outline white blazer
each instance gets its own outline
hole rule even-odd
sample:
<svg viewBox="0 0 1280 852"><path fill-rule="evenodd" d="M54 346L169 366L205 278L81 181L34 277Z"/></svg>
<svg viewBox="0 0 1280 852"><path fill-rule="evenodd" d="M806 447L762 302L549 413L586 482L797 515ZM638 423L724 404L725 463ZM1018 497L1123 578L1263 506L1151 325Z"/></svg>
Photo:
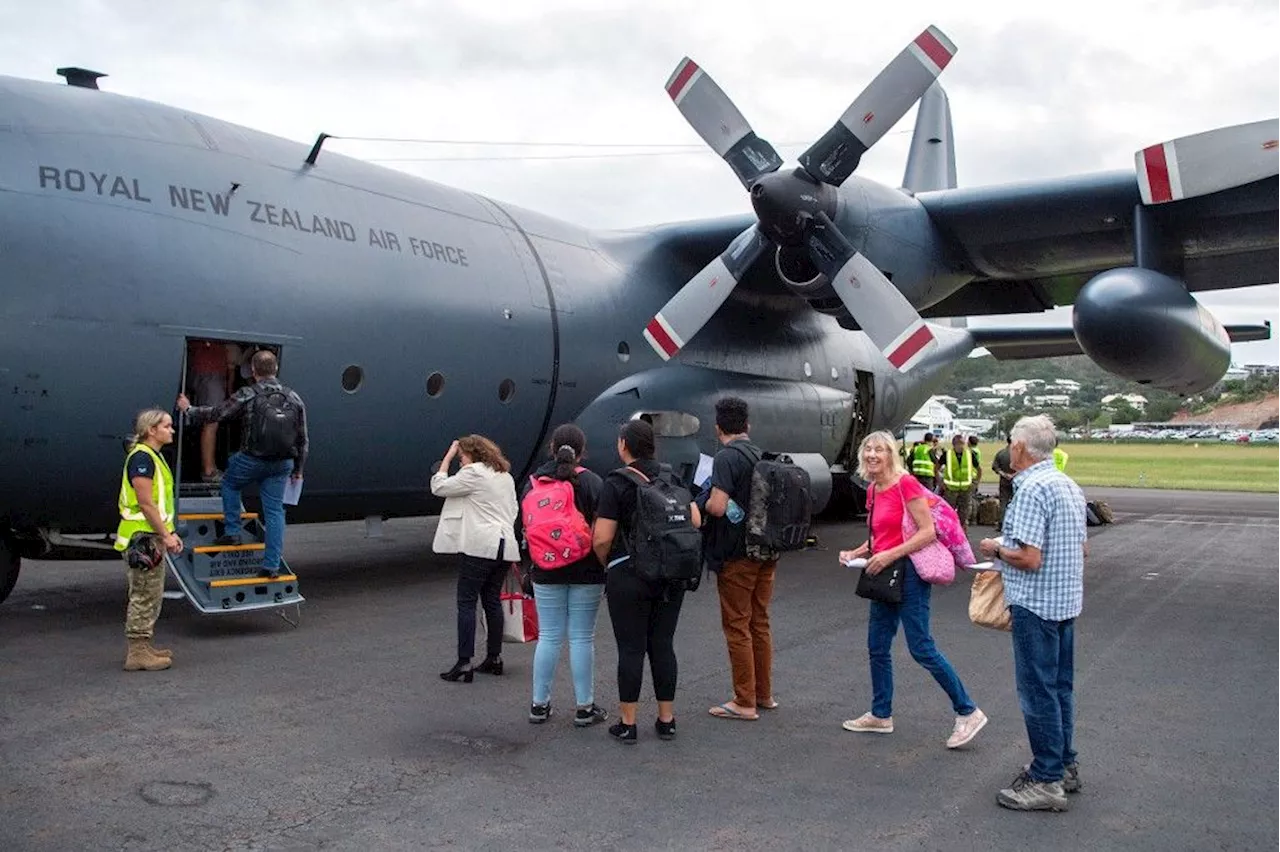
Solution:
<svg viewBox="0 0 1280 852"><path fill-rule="evenodd" d="M432 493L445 499L433 545L434 552L442 554L461 553L478 558L514 561L520 558L514 531L514 523L519 511L513 477L508 473L498 473L484 463L475 462L464 466L453 476L439 471L433 475L430 484ZM499 553L499 542L504 542L503 553Z"/></svg>

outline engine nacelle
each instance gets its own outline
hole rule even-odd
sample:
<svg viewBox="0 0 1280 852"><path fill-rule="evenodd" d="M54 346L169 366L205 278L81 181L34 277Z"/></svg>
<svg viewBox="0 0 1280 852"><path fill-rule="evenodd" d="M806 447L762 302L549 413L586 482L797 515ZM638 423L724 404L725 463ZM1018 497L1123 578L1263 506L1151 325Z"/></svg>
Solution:
<svg viewBox="0 0 1280 852"><path fill-rule="evenodd" d="M847 309L826 278L816 267L811 260L807 249L779 246L775 253L775 270L784 283L795 293L808 301L815 310L837 317L848 316Z"/></svg>
<svg viewBox="0 0 1280 852"><path fill-rule="evenodd" d="M1205 390L1221 379L1230 364L1230 340L1222 324L1192 297L1180 281L1150 269L1125 267L1109 270L1092 278L1081 290L1075 301L1073 320L1074 333L1083 351L1105 370L1130 380L1181 394L1190 394Z"/></svg>

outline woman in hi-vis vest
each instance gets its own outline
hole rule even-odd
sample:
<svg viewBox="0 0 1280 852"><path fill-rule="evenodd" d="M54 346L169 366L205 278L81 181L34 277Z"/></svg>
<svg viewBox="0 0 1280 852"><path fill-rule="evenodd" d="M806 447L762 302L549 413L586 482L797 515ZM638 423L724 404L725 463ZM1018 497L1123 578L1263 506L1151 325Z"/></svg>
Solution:
<svg viewBox="0 0 1280 852"><path fill-rule="evenodd" d="M174 478L160 450L174 440L173 420L169 414L158 409L146 409L136 417L133 443L125 461L119 497L120 523L116 533L115 549L122 552L127 566L128 598L125 629L128 647L124 671L160 671L171 667L171 651L154 648L152 639L163 598L165 575L164 551L175 554L182 552L183 543L174 531Z"/></svg>

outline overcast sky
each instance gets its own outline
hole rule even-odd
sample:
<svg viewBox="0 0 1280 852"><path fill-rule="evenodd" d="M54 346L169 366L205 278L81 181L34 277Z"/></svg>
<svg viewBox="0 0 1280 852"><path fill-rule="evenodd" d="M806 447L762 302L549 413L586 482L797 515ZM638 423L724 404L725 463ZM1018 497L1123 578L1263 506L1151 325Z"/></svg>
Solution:
<svg viewBox="0 0 1280 852"><path fill-rule="evenodd" d="M108 73L103 89L164 102L308 143L321 131L345 136L691 146L686 151L329 142L335 150L587 225L620 227L748 212L748 198L727 167L707 150L667 98L662 86L682 55L689 54L719 82L759 133L791 159L826 130L873 75L927 24L936 24L957 44L958 54L941 77L951 100L960 185L969 186L1132 167L1134 150L1181 135L1276 116L1280 109L1280 15L1275 0L1198 2L1117 0L1038 4L1017 0L767 3L744 0L549 0L470 2L403 0L341 3L326 1L0 0L0 74L54 80L56 66L77 65ZM1202 299L1225 323L1277 321L1280 287L1204 295ZM905 163L912 112L864 158L858 174L898 186ZM1276 363L1279 344L1236 346L1235 361ZM1057 311L1038 320L1069 325L1069 311ZM455 158L522 156L540 159L463 161Z"/></svg>

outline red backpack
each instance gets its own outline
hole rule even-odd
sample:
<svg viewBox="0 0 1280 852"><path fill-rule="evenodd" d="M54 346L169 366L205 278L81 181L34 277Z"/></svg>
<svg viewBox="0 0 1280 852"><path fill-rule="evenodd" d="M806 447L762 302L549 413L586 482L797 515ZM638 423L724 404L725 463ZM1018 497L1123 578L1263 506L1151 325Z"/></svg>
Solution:
<svg viewBox="0 0 1280 852"><path fill-rule="evenodd" d="M575 503L573 482L547 477L530 477L531 488L521 502L525 536L531 563L538 568L549 570L561 568L583 559L592 552L592 534L586 519Z"/></svg>

